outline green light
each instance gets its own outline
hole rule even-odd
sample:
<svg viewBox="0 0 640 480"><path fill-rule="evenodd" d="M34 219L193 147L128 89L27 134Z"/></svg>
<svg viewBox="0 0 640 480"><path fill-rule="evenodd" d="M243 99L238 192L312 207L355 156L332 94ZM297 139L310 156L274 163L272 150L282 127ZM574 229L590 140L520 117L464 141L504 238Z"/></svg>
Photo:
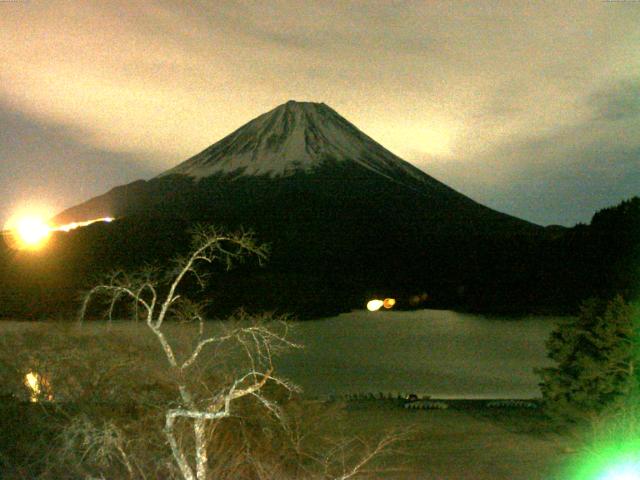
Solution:
<svg viewBox="0 0 640 480"><path fill-rule="evenodd" d="M640 460L636 460L616 465L606 470L602 475L598 476L598 480L640 480Z"/></svg>
<svg viewBox="0 0 640 480"><path fill-rule="evenodd" d="M569 470L566 480L640 480L640 439L625 443L614 442L607 446L602 446L598 448L591 448L589 451L577 458Z"/></svg>

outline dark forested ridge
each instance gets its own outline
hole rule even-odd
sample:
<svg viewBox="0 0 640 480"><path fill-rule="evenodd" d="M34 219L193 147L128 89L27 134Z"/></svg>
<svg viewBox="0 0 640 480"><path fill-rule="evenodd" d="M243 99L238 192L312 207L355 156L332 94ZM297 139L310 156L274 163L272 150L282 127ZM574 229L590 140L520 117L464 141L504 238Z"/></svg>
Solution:
<svg viewBox="0 0 640 480"><path fill-rule="evenodd" d="M593 296L609 297L618 292L630 299L640 294L640 198L636 197L596 213L590 224L566 228L517 228L482 228L482 223L470 225L454 221L437 229L429 226L446 221L451 208L432 209L421 218L406 217L406 205L417 200L405 191L383 193L373 182L367 190L373 195L391 194L387 208L371 212L364 202L359 210L357 200L349 205L349 213L340 212L340 196L326 189L317 194L295 195L281 184L278 196L240 181L222 192L207 185L206 191L216 192L205 210L194 210L181 194L182 208L156 209L154 213L135 212L109 224L95 224L72 232L55 234L46 248L38 252L12 251L2 247L0 266L0 313L4 316L37 317L74 312L78 305L79 291L91 285L100 273L116 268L133 269L149 263L164 264L169 258L189 248L189 227L195 222L213 222L233 229L241 226L254 229L261 240L271 243L271 258L264 268L249 263L222 275L211 275L208 290L199 293L200 298L212 302L213 310L221 315L236 307L294 312L302 318L330 315L352 308L361 308L368 298L384 295L397 297L399 308L427 307L450 308L484 312L535 313L572 313L582 299ZM245 198L234 207L219 200L233 195ZM281 207L296 201L305 208L293 209Z"/></svg>

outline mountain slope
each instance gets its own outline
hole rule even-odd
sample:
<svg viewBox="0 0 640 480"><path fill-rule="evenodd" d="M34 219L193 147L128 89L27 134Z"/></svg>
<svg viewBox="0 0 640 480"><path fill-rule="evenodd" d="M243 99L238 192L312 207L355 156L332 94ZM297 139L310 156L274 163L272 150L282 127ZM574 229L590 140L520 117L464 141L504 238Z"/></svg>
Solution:
<svg viewBox="0 0 640 480"><path fill-rule="evenodd" d="M403 204L410 212L398 211L397 215L432 224L426 227L437 230L447 229L447 225L460 229L489 231L493 229L536 229L532 224L486 208L441 183L398 157L367 136L325 104L290 101L251 121L203 151L147 182L139 181L120 187L63 212L54 219L61 224L109 215L117 217L134 214L161 213L201 217L200 212L210 211L212 201L230 204L247 199L238 198L238 188L228 186L242 178L244 196L254 194L281 195L287 190L293 195L325 195L320 191L330 188L340 197L327 200L344 206L347 214L349 201L365 202L372 211L379 210L381 204ZM294 201L282 204L282 209L304 208L303 202ZM376 184L374 190L379 197L372 196L371 185ZM222 197L215 192L225 190L227 195ZM436 226L435 221L445 222Z"/></svg>

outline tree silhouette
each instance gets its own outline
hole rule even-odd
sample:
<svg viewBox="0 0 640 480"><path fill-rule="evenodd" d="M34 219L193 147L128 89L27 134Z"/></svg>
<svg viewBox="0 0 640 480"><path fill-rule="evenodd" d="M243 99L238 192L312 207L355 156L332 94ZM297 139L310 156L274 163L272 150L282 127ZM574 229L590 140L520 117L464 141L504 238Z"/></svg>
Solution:
<svg viewBox="0 0 640 480"><path fill-rule="evenodd" d="M590 299L582 304L579 316L575 320L559 325L547 341L548 356L556 362L556 366L539 370L542 380L540 384L547 412L555 419L565 422L595 421L602 412L621 401L636 387L638 374L636 345L638 341L637 327L634 323L632 307L623 300L621 296L617 296L612 300L607 302L597 299Z"/></svg>

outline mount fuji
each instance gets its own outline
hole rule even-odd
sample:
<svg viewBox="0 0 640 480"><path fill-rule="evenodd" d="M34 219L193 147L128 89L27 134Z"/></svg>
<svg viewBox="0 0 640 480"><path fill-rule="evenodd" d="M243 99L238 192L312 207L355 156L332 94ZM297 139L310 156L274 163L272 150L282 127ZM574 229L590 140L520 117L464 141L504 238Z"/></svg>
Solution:
<svg viewBox="0 0 640 480"><path fill-rule="evenodd" d="M187 228L194 223L211 223L233 229L240 227L253 229L259 238L272 246L267 270L236 273L232 282L216 285L217 291L236 289L228 294L250 304L247 292L259 292L265 306L306 311L324 311L329 301L352 307L361 304L362 298L382 292L394 296L420 291L448 306L478 286L489 289L495 278L510 286L529 280L509 278L512 263L535 262L526 244L543 233L545 228L485 207L442 183L387 150L325 104L290 101L258 117L201 152L150 180L140 180L114 189L60 213L53 221L60 224L113 216L117 220L101 228L91 248L83 246L86 257L96 256L103 265L144 263L150 258L161 261L187 245Z"/></svg>
<svg viewBox="0 0 640 480"><path fill-rule="evenodd" d="M120 217L136 213L190 213L184 211L184 200L176 193L190 190L191 201L195 189L205 204L195 205L189 216L211 208L206 203L207 199L220 184L252 179L263 185L272 183L274 193L282 193L283 183L296 184L295 193L307 194L306 190L340 190L345 198L339 203L348 202L348 198L368 198L372 210L380 210L379 202L394 201L384 195L384 189L396 196L402 192L416 201L412 209L422 212L408 215L406 211L399 215L422 220L448 218L445 224L428 226L436 230L446 229L453 224L461 228L483 231L499 228L520 230L537 228L533 224L492 210L475 202L428 175L384 148L324 103L288 101L251 121L203 151L148 181L138 181L114 189L107 193L64 211L54 219L59 224L107 216ZM304 208L305 197L294 204L283 204L282 209ZM368 190L372 183L380 187L379 196ZM307 180L309 185L300 185Z"/></svg>

